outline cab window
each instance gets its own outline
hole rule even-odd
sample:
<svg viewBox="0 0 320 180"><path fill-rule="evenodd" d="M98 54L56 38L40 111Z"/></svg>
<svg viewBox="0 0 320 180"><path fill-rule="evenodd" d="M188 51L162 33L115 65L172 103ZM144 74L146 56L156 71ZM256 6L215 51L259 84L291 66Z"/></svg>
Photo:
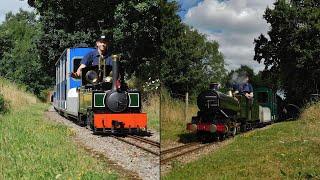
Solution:
<svg viewBox="0 0 320 180"><path fill-rule="evenodd" d="M81 59L82 58L75 58L73 61L73 72L76 72L80 65Z"/></svg>

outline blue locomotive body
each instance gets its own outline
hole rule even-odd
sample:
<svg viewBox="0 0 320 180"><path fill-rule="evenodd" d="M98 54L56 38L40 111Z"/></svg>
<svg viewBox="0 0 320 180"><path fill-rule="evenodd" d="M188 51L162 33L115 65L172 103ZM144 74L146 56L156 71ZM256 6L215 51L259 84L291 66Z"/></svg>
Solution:
<svg viewBox="0 0 320 180"><path fill-rule="evenodd" d="M82 59L86 54L95 49L93 48L82 47L80 48L67 48L62 54L58 60L55 65L56 67L56 76L55 95L53 99L53 104L56 109L63 112L68 112L69 115L78 116L79 102L77 101L78 97L76 92L76 88L81 86L81 79L76 79L70 76L70 73L75 72L78 68Z"/></svg>

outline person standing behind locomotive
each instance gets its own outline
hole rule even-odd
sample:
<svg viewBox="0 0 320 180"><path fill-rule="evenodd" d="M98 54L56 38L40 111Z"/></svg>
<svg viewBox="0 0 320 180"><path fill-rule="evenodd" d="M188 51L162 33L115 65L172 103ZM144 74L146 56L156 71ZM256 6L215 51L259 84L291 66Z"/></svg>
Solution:
<svg viewBox="0 0 320 180"><path fill-rule="evenodd" d="M76 76L80 77L82 69L86 67L92 66L99 65L99 58L102 56L105 60L106 65L112 66L112 61L111 54L109 51L109 43L110 43L106 37L107 36L100 36L96 41L96 49L86 54L82 60L81 60L79 68L77 69Z"/></svg>
<svg viewBox="0 0 320 180"><path fill-rule="evenodd" d="M247 99L246 103L247 109L246 107L247 111L247 116L248 120L251 120L252 118L252 113L253 97L253 88L251 84L249 82L249 78L247 74L246 74L244 78L244 82L243 83L239 85L239 92L243 94L246 98Z"/></svg>
<svg viewBox="0 0 320 180"><path fill-rule="evenodd" d="M251 84L249 83L249 79L248 75L245 75L244 83L240 84L239 87L239 92L244 94L248 99L252 99L253 97L253 88Z"/></svg>

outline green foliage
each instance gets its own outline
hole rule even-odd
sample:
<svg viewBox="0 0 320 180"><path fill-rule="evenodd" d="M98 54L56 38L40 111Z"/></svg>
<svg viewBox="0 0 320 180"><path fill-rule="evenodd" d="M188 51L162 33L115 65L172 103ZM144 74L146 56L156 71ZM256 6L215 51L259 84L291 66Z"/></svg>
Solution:
<svg viewBox="0 0 320 180"><path fill-rule="evenodd" d="M159 31L160 27L159 16L160 13L159 0L151 0L141 1L137 0L129 1L123 1L119 1L119 3L116 7L114 18L115 23L112 30L115 44L114 48L122 53L125 59L124 63L126 70L129 75L133 74L137 77L145 81L151 77L151 79L159 79L159 73L155 72L154 69L160 69L160 40Z"/></svg>
<svg viewBox="0 0 320 180"><path fill-rule="evenodd" d="M318 0L296 0L292 1L278 0L274 3L275 7L274 9L267 8L264 17L271 26L271 28L268 33L269 38L261 34L255 41L255 55L254 60L260 63L263 62L270 73L269 77L275 82L279 81L281 89L284 89L289 102L300 104L305 100L308 99L310 94L316 93L320 82L319 76L320 74L319 67L320 63L319 59L320 55L320 5Z"/></svg>
<svg viewBox="0 0 320 180"><path fill-rule="evenodd" d="M48 76L43 72L39 57L39 53L37 50L35 42L39 36L40 32L40 25L37 21L34 13L20 10L20 12L14 15L11 13L7 14L6 19L4 23L0 25L0 35L1 39L0 43L4 43L3 44L0 49L0 75L9 79L15 82L25 84L28 90L38 95L39 95L41 91L50 85L48 82Z"/></svg>
<svg viewBox="0 0 320 180"><path fill-rule="evenodd" d="M53 94L50 93L53 92L53 89L51 88L48 89L45 89L41 91L38 97L42 102L50 102L51 98L52 97L48 97Z"/></svg>
<svg viewBox="0 0 320 180"><path fill-rule="evenodd" d="M161 10L161 37L162 43L161 47L162 55L161 70L160 68L162 84L170 91L176 94L183 94L188 91L191 95L196 94L202 89L207 88L209 83L213 81L217 82L221 82L226 73L223 56L218 50L219 46L217 42L213 41L208 41L205 36L183 24L176 13L178 9L177 5L174 1L170 3L162 3Z"/></svg>

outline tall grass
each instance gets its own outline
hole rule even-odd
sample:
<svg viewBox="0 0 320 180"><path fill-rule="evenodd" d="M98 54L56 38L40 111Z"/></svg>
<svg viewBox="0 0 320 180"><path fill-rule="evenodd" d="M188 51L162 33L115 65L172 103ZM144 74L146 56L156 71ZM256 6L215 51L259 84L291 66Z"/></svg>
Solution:
<svg viewBox="0 0 320 180"><path fill-rule="evenodd" d="M300 119L295 121L285 122L275 124L268 128L254 131L255 132L236 136L233 142L202 158L194 162L178 167L174 167L172 171L162 179L320 179L320 102L304 110Z"/></svg>
<svg viewBox="0 0 320 180"><path fill-rule="evenodd" d="M196 105L191 102L189 104L187 111L187 118L185 112L186 107L186 103L183 100L179 99L175 99L171 97L169 93L165 90L162 90L161 95L161 129L161 141L163 145L170 141L175 141L179 139L181 134L187 133L186 128L186 124L191 121L191 117L196 115L198 109Z"/></svg>
<svg viewBox="0 0 320 180"><path fill-rule="evenodd" d="M31 105L37 103L37 98L33 95L30 93L25 92L25 89L20 85L16 85L5 79L1 77L0 78L0 93L3 95L5 100L8 101L9 105L11 109L19 109L25 106Z"/></svg>
<svg viewBox="0 0 320 180"><path fill-rule="evenodd" d="M142 111L147 113L148 119L148 127L159 132L160 130L159 120L160 114L160 98L159 93L152 93L145 95L147 96L143 102L143 107Z"/></svg>

